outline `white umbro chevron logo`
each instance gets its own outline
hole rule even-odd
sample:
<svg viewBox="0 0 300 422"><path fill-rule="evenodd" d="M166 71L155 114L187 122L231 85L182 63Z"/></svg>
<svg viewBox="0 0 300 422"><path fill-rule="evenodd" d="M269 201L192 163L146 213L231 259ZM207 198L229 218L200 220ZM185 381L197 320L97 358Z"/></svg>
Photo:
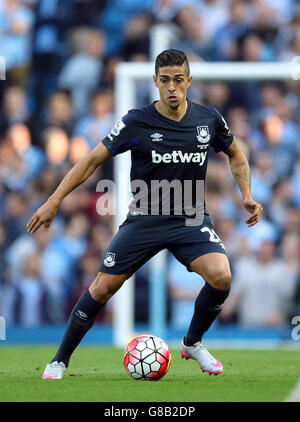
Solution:
<svg viewBox="0 0 300 422"><path fill-rule="evenodd" d="M154 142L161 141L163 140L163 135L159 133L155 133L151 135L150 136Z"/></svg>
<svg viewBox="0 0 300 422"><path fill-rule="evenodd" d="M76 310L77 317L78 315L80 319L86 320L88 317L88 315L82 311L78 310Z"/></svg>

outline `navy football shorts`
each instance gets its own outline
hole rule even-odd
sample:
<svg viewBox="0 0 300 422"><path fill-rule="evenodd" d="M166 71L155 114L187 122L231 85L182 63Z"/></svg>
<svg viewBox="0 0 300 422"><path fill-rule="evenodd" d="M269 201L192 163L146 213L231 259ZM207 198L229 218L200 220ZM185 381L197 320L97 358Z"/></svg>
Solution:
<svg viewBox="0 0 300 422"><path fill-rule="evenodd" d="M112 274L121 274L128 273L131 275L139 269L146 262L160 251L167 248L176 258L180 262L187 267L190 272L189 265L193 260L202 255L213 252L218 252L226 255L226 251L222 242L213 229L213 224L208 214L205 214L204 219L202 224L197 226L185 226L185 219L181 216L161 216L131 215L129 214L126 219L119 227L118 231L105 252L99 270L101 272Z"/></svg>

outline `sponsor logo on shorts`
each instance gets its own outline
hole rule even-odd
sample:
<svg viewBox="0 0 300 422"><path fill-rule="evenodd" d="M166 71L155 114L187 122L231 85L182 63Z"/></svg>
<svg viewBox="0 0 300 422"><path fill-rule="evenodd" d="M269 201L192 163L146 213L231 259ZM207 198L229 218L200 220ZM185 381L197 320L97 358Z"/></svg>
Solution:
<svg viewBox="0 0 300 422"><path fill-rule="evenodd" d="M108 267L113 267L115 264L115 254L113 253L107 252L106 256L104 260L104 265Z"/></svg>

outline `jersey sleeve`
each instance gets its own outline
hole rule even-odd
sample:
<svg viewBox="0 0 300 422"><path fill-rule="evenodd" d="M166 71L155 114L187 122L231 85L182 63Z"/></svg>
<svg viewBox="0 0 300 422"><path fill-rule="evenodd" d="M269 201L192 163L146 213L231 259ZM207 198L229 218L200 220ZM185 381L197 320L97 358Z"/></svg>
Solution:
<svg viewBox="0 0 300 422"><path fill-rule="evenodd" d="M217 110L213 108L216 114L215 127L215 134L214 136L211 144L215 151L217 153L221 151L225 151L230 145L232 142L234 138L234 136L231 132L223 116Z"/></svg>
<svg viewBox="0 0 300 422"><path fill-rule="evenodd" d="M132 112L129 112L128 114L122 117L122 119L118 120L113 127L110 132L102 141L102 142L111 153L114 156L129 150L135 147L139 142L140 138L137 134L137 126Z"/></svg>

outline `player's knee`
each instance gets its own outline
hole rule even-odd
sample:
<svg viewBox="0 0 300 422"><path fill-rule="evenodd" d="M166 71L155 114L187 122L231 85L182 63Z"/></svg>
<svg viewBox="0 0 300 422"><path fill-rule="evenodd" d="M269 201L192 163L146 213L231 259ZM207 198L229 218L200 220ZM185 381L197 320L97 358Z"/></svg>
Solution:
<svg viewBox="0 0 300 422"><path fill-rule="evenodd" d="M102 283L103 284L98 283L94 288L92 291L92 296L97 302L105 304L103 303L105 303L112 297L113 293L111 289L106 285Z"/></svg>
<svg viewBox="0 0 300 422"><path fill-rule="evenodd" d="M128 277L127 275L112 275L103 273L99 273L91 285L89 289L92 297L96 301L103 304L107 302L121 286Z"/></svg>
<svg viewBox="0 0 300 422"><path fill-rule="evenodd" d="M209 280L206 280L215 288L221 290L227 290L230 286L231 282L231 278L232 278L230 270L217 270L210 274Z"/></svg>

